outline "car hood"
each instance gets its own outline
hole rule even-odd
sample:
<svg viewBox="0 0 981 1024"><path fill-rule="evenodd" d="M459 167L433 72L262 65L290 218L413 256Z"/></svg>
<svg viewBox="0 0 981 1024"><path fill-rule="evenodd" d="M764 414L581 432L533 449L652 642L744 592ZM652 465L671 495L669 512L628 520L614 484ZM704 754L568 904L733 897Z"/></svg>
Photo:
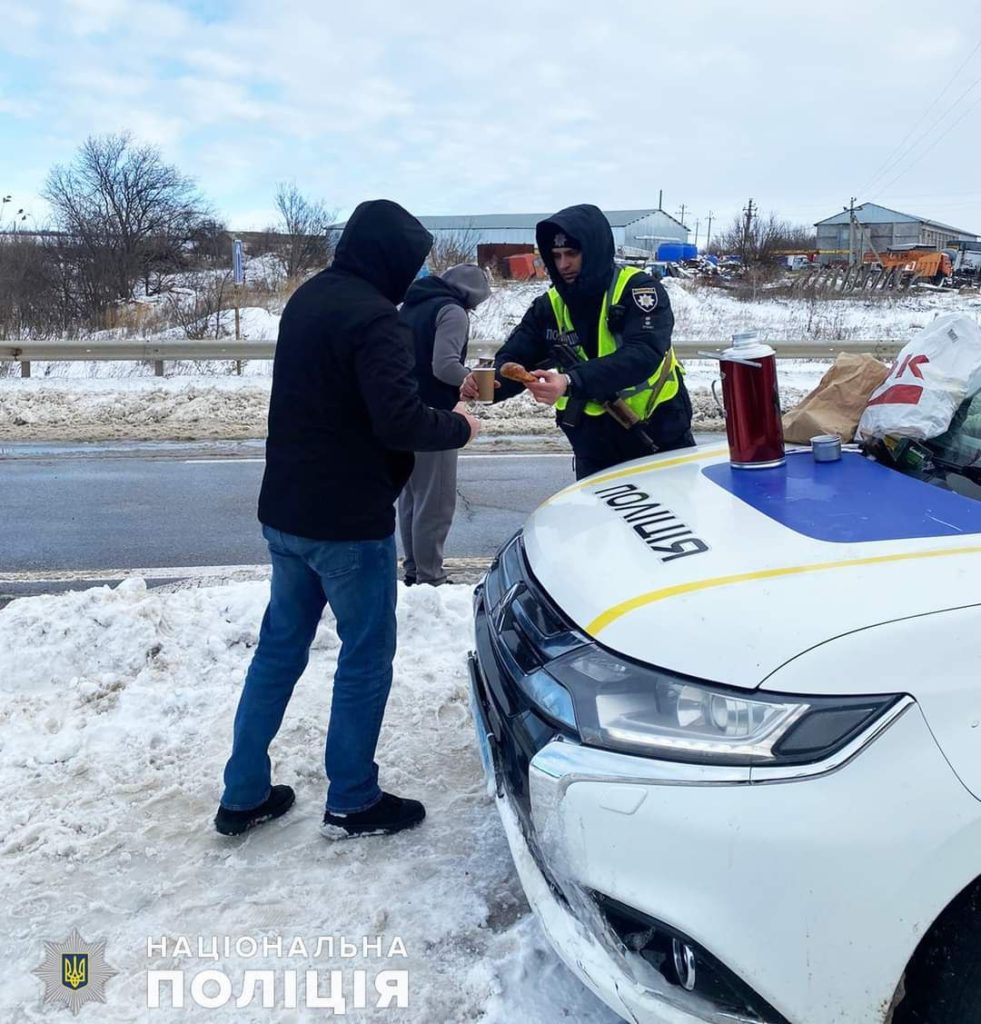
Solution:
<svg viewBox="0 0 981 1024"><path fill-rule="evenodd" d="M789 659L837 637L883 623L976 603L981 589L981 503L902 475L851 451L834 463L815 463L809 451L788 453L786 466L764 470L733 470L726 449L702 447L633 462L575 483L546 501L530 518L523 533L530 571L575 625L611 650L669 670L744 688L757 687Z"/></svg>

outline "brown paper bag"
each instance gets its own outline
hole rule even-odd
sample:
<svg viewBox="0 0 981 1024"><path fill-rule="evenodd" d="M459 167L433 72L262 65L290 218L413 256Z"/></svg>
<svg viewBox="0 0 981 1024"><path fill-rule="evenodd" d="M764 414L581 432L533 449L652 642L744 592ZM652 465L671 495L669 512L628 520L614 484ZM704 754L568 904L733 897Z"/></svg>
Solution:
<svg viewBox="0 0 981 1024"><path fill-rule="evenodd" d="M784 439L792 443L807 444L813 436L821 434L838 434L844 444L852 440L869 396L886 379L890 368L869 354L857 355L841 353L813 391L806 396L798 406L783 416Z"/></svg>

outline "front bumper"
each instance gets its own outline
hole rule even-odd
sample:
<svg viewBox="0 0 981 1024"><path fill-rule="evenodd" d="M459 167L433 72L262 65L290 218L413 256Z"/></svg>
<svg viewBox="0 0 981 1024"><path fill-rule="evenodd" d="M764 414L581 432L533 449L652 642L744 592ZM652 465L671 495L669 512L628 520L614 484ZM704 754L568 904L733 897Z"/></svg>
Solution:
<svg viewBox="0 0 981 1024"><path fill-rule="evenodd" d="M919 939L957 889L951 885L964 872L963 847L981 841L978 806L949 770L915 703L904 703L887 727L858 755L795 781L752 778L749 769L699 767L583 747L533 711L523 697L498 650L493 627L477 593L477 655L471 658L472 695L478 734L517 869L529 899L557 953L593 992L626 1019L643 1024L715 1024L762 1021L795 1024L838 1020L871 1024L886 1020L896 987ZM683 989L617 929L607 909L612 903L689 938L697 951L746 988L752 1008L739 1013Z"/></svg>
<svg viewBox="0 0 981 1024"><path fill-rule="evenodd" d="M710 1004L666 981L638 955L628 953L603 919L587 889L569 883L557 868L566 860L553 830L563 776L548 783L540 765L550 762L558 748L585 750L572 744L549 742L542 749L543 758L536 764L537 754L526 765L529 787L516 794L507 765L513 761L517 745L491 700L477 657L470 656L471 702L480 753L490 791L497 796L496 802L523 889L550 942L564 963L594 994L624 1018L642 1024L758 1024L760 1017L719 1014ZM548 822L540 833L533 820L533 806L538 806L540 819L547 814ZM783 1018L775 1014L773 1024L784 1024ZM496 734L489 717L498 718Z"/></svg>

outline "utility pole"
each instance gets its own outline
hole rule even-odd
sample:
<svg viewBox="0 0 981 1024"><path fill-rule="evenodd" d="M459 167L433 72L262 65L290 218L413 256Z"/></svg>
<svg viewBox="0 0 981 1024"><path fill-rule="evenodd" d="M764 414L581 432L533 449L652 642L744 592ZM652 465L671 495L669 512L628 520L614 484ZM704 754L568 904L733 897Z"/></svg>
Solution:
<svg viewBox="0 0 981 1024"><path fill-rule="evenodd" d="M697 251L699 234L700 223L700 219L697 218L695 224L695 238L694 243Z"/></svg>
<svg viewBox="0 0 981 1024"><path fill-rule="evenodd" d="M852 196L850 199L850 204L847 211L849 214L849 259L848 264L850 268L855 264L855 233L854 228L855 222L854 205L857 197Z"/></svg>
<svg viewBox="0 0 981 1024"><path fill-rule="evenodd" d="M709 211L705 245L706 250L708 250L710 243L712 221L714 215L712 211Z"/></svg>
<svg viewBox="0 0 981 1024"><path fill-rule="evenodd" d="M687 208L685 204L682 204L678 212L680 216L680 221L683 226L685 226L685 220L684 222L685 212Z"/></svg>
<svg viewBox="0 0 981 1024"><path fill-rule="evenodd" d="M742 257L745 265L747 258L747 253L749 246L749 242L752 223L755 214L754 201L751 197L746 207L743 211L745 215L743 233Z"/></svg>

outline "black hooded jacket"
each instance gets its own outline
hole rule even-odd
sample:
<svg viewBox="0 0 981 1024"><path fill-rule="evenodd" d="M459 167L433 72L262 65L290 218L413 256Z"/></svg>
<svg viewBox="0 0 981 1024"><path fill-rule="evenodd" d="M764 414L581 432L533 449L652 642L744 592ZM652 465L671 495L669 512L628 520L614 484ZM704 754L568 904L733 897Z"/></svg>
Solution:
<svg viewBox="0 0 981 1024"><path fill-rule="evenodd" d="M459 448L467 443L470 427L459 414L431 409L421 402L415 381L411 333L399 321L395 304L401 301L431 247L432 238L416 219L396 203L379 200L360 204L351 215L338 244L333 264L303 284L288 301L280 323L269 412L265 472L259 499L259 519L264 524L298 536L334 540L382 539L394 532L394 502L413 469L413 452Z"/></svg>
<svg viewBox="0 0 981 1024"><path fill-rule="evenodd" d="M615 274L613 233L606 218L598 207L584 204L566 208L536 225L537 245L553 284L568 307L575 331L569 339L582 347L589 360L573 369L561 368L571 376L573 396L602 401L615 397L620 391L638 385L654 374L670 346L674 320L667 294L661 284L644 272L632 276L619 303L624 309L620 346L616 352L597 359L599 316L603 298ZM536 298L495 358L495 367L511 360L530 368L556 365L550 351L559 334L547 293ZM681 378L677 397L660 405L649 422L649 430L658 446L670 446L690 430L691 404ZM580 275L569 285L558 275L551 250L559 233L578 242L583 259ZM523 386L503 378L495 400L502 400L520 392ZM578 434L594 428L593 417L583 416L578 427L567 431L575 448ZM652 288L657 302L649 311L633 297L636 288L646 301Z"/></svg>
<svg viewBox="0 0 981 1024"><path fill-rule="evenodd" d="M415 371L422 400L435 408L452 409L459 400L460 388L438 379L433 371L433 348L437 319L441 310L448 305L456 305L462 309L466 308L461 294L439 276L430 276L414 283L408 291L400 312L400 319L412 330L415 359ZM467 349L465 344L461 356L461 361L466 359Z"/></svg>
<svg viewBox="0 0 981 1024"><path fill-rule="evenodd" d="M582 204L559 212L550 219L540 222L536 228L536 243L552 282L569 309L581 345L589 358L597 356L599 314L604 296L608 289L615 269L614 262L615 247L611 227L598 207ZM576 280L570 284L564 281L557 272L552 250L556 245L556 237L575 240L582 254L582 268Z"/></svg>

